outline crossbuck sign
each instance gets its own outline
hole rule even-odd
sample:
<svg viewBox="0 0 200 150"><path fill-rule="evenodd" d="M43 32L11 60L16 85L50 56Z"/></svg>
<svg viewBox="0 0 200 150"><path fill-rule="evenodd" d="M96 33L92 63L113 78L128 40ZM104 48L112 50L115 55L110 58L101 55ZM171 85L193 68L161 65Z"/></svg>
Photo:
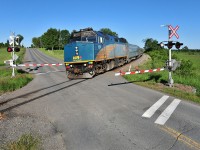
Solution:
<svg viewBox="0 0 200 150"><path fill-rule="evenodd" d="M176 32L179 28L179 26L176 26L174 29L170 24L168 27L171 32L170 31L169 39L171 39L174 34L178 40L179 36Z"/></svg>

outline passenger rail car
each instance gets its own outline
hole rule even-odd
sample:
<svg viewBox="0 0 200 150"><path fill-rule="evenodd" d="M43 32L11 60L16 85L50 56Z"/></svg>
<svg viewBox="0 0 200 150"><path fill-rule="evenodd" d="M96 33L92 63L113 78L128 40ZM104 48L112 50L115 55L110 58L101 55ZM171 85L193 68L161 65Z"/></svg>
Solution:
<svg viewBox="0 0 200 150"><path fill-rule="evenodd" d="M86 28L72 34L69 44L65 45L64 50L64 61L67 73L69 78L73 79L74 78L92 78L93 76L123 65L128 62L139 57L143 54L143 49L135 45L127 43L126 39L113 36L107 34L103 34L103 33L99 31L95 31L91 28Z"/></svg>

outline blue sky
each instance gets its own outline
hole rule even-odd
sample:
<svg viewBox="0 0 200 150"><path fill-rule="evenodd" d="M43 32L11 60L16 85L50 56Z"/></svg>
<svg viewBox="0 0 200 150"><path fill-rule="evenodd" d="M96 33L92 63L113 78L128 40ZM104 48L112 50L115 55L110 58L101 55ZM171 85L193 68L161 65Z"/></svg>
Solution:
<svg viewBox="0 0 200 150"><path fill-rule="evenodd" d="M21 42L26 46L30 46L32 42L32 38L40 36L50 28L62 29L66 29L71 32L73 29L77 30L88 27L91 27L95 30L99 30L102 28L109 28L119 34L119 37L125 37L129 43L138 45L143 48L144 44L143 40L147 38L152 38L159 41L164 41L168 39L167 27L159 27L163 24L169 24L173 26L179 25L180 27L177 32L180 37L178 41L183 42L185 46L195 49L200 49L200 0L170 0L166 1L158 0L97 0L99 1L91 0L25 0L1 0L0 15L1 20L0 25L0 42L6 42L11 32L15 32L16 34L20 34L24 36L24 40ZM172 39L177 41L175 35Z"/></svg>

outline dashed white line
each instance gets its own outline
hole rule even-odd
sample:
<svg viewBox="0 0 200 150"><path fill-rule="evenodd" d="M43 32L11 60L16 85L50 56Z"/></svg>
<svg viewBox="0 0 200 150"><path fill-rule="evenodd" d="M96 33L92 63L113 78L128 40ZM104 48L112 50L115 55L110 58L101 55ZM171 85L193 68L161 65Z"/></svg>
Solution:
<svg viewBox="0 0 200 150"><path fill-rule="evenodd" d="M165 95L161 98L153 105L142 115L142 117L149 118L152 116L153 116L153 115L156 111L156 110L170 97Z"/></svg>
<svg viewBox="0 0 200 150"><path fill-rule="evenodd" d="M176 99L174 99L174 100L163 112L157 119L155 122L155 123L160 125L164 125L166 122L170 117L174 111L181 101L182 100Z"/></svg>

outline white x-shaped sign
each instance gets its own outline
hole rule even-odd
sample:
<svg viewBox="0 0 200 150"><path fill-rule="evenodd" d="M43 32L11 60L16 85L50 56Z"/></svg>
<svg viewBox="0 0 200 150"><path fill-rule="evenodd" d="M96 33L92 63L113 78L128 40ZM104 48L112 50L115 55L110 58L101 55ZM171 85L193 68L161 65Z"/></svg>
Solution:
<svg viewBox="0 0 200 150"><path fill-rule="evenodd" d="M178 40L179 36L176 32L179 28L179 26L177 26L174 28L170 25L168 26L169 30L171 30L169 37L169 39L172 38L173 35L175 35Z"/></svg>

